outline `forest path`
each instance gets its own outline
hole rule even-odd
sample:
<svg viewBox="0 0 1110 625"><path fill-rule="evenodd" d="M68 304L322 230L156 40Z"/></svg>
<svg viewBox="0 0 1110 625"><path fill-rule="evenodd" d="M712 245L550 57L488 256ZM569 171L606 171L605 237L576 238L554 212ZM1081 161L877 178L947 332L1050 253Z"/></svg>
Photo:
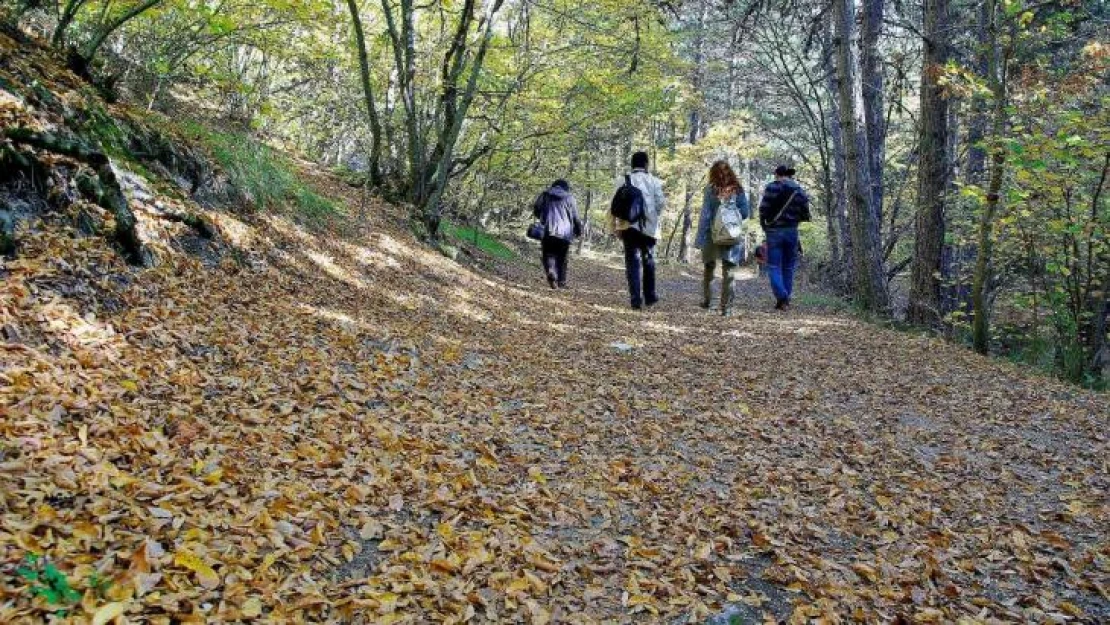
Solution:
<svg viewBox="0 0 1110 625"><path fill-rule="evenodd" d="M20 337L0 352L4 375L0 485L6 499L4 563L15 565L33 547L82 580L94 565L122 588L159 588L126 599L130 613L232 620L260 613L276 621L423 622L475 617L496 622L701 621L714 614L798 620L829 613L869 621L909 620L1102 621L1109 619L1107 398L1047 380L949 345L804 308L777 314L761 281L744 280L736 316L724 318L696 308L697 275L685 268L662 268L662 304L642 313L628 309L622 269L611 259L571 259L571 291L548 290L534 258L482 272L459 266L382 221L341 237L315 235L276 217L241 223L228 214L211 216L244 250L215 269L171 253L154 269L134 274L106 247L50 231L29 240L22 257L5 268L5 334ZM3 582L0 621L44 614L14 582Z"/></svg>
<svg viewBox="0 0 1110 625"><path fill-rule="evenodd" d="M745 598L730 613L753 617L752 603L781 620L807 601L836 607L835 612L893 602L879 613L885 619L901 614L929 620L934 604L968 614L987 612L1010 619L1043 620L1048 613L1110 619L1108 561L1107 398L1060 386L937 340L891 331L805 305L805 286L799 287L799 304L787 314L774 312L767 282L748 266L737 271L735 314L728 318L695 307L700 295L700 265L660 267L660 304L641 313L629 310L620 260L572 261L570 292L550 292L538 267L517 268L517 286L526 291L524 325L507 366L519 372L546 368L529 400L561 445L532 447L530 459L567 471L567 445L592 462L569 475L578 477L565 493L598 492L619 517L612 540L630 537L664 547L664 558L681 573L648 586L666 597L682 579Z"/></svg>

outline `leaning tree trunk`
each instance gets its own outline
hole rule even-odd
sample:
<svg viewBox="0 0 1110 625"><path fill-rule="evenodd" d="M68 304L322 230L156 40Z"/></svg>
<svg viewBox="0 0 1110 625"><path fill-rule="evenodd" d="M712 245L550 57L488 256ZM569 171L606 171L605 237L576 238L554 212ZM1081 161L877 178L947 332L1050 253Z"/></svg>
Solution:
<svg viewBox="0 0 1110 625"><path fill-rule="evenodd" d="M368 166L370 184L375 187L380 187L382 183L380 168L381 138L382 130L374 99L368 56L362 24L356 0L346 0L350 14L354 31L360 70L360 78L371 131L371 146Z"/></svg>
<svg viewBox="0 0 1110 625"><path fill-rule="evenodd" d="M1008 45L1003 53L998 50L1000 37L998 19L997 0L987 0L989 25L988 30L989 61L987 77L993 100L993 118L990 142L990 167L988 189L979 221L976 264L973 277L972 294L973 321L972 330L973 347L979 354L987 354L989 349L989 315L987 303L987 288L990 277L993 246L993 225L1000 199L1000 192L1005 171L1005 149L1002 143L1004 137L1008 88L1008 64L1010 52Z"/></svg>
<svg viewBox="0 0 1110 625"><path fill-rule="evenodd" d="M836 0L834 13L838 72L839 76L838 93L841 125L844 133L847 174L846 194L850 218L854 295L861 307L872 312L886 313L888 308L888 297L882 268L880 231L879 222L872 208L867 143L862 115L862 86L859 81L859 71L853 48L855 28L855 9L853 0Z"/></svg>
<svg viewBox="0 0 1110 625"><path fill-rule="evenodd" d="M949 45L948 0L925 0L923 45L924 55L921 83L921 105L919 139L919 159L914 251L911 276L911 292L907 316L910 322L925 325L937 325L942 316L940 302L940 276L945 227L944 206L949 183L948 148L948 103L939 80L947 63Z"/></svg>

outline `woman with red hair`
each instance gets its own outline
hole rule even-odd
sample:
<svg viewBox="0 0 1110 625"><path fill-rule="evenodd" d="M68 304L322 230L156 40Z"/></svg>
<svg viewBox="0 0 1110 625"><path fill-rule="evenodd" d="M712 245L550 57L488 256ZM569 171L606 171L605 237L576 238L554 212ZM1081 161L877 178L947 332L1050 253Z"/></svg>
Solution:
<svg viewBox="0 0 1110 625"><path fill-rule="evenodd" d="M703 202L695 244L701 251L703 263L702 297L700 307L710 309L712 285L717 261L722 263L722 278L719 308L721 315L726 316L730 313L733 296L733 269L743 261L744 252L743 222L749 217L750 207L746 194L735 173L726 160L718 160L712 166L709 173L709 183L704 192ZM739 223L739 234L735 231Z"/></svg>

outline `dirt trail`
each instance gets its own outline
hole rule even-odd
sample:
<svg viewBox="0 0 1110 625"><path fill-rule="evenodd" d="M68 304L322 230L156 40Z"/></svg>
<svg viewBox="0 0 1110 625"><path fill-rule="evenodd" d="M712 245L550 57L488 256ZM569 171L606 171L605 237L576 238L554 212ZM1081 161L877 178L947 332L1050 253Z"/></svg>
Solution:
<svg viewBox="0 0 1110 625"><path fill-rule="evenodd" d="M533 259L485 273L465 269L378 223L356 239L319 238L277 218L245 223L213 214L223 233L235 233L245 259L209 270L177 254L145 273L123 268L110 251L59 235L31 241L22 259L5 265L3 318L22 338L0 350L4 505L0 621L36 620L44 611L10 570L30 550L48 554L77 580L99 569L133 617L356 621L703 621L713 615L802 621L826 614L862 620L1087 621L1109 619L1106 398L1041 379L951 346L804 309L775 315L763 284L747 275L735 316L725 319L696 308L696 278L666 268L661 305L641 314L627 309L619 267L573 258L571 291L547 290Z"/></svg>

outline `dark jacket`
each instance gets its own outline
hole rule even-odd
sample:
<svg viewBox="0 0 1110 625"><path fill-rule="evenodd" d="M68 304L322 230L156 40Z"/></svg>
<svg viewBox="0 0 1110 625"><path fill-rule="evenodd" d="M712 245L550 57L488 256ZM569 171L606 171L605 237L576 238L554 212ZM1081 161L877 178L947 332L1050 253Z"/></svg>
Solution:
<svg viewBox="0 0 1110 625"><path fill-rule="evenodd" d="M809 199L799 184L790 177L770 182L766 187L759 206L759 212L760 224L763 229L774 228L796 228L799 223L798 215L802 214L802 207L808 207ZM785 205L792 193L796 195L790 200L791 208L783 211ZM775 220L781 210L781 215Z"/></svg>
<svg viewBox="0 0 1110 625"><path fill-rule="evenodd" d="M533 206L533 216L539 220L545 227L545 236L571 241L580 233L581 225L577 212L576 201L570 192L553 185L538 196Z"/></svg>

